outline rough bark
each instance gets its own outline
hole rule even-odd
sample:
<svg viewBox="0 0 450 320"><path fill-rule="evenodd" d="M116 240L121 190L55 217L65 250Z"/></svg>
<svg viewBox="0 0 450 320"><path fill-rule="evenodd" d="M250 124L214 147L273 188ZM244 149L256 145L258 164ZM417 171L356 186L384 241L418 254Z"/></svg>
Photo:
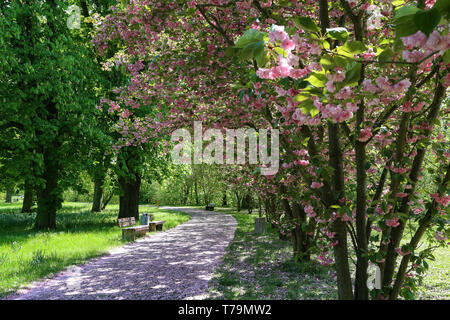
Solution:
<svg viewBox="0 0 450 320"><path fill-rule="evenodd" d="M396 228L392 228L390 242L387 248L386 260L384 268L383 279L383 286L388 287L392 283L396 262L398 255L395 249L399 247L403 234L406 223L403 219L399 219L400 225ZM413 163L409 177L411 188L404 190L408 194L401 202L397 211L401 213L408 213L410 209L410 201L415 189L426 152L427 148L427 144L425 147L419 149L413 161ZM436 88L434 98L430 106L430 110L427 116L427 122L432 123L437 116L445 93L445 88L439 83ZM429 129L425 134L427 137L432 133Z"/></svg>
<svg viewBox="0 0 450 320"><path fill-rule="evenodd" d="M27 213L32 211L31 210L33 205L33 200L34 192L32 184L28 181L25 181L24 190L24 198L23 200L21 212L23 213Z"/></svg>
<svg viewBox="0 0 450 320"><path fill-rule="evenodd" d="M6 190L5 198L5 202L7 203L11 203L12 202L12 198L13 190L12 188L8 186Z"/></svg>
<svg viewBox="0 0 450 320"><path fill-rule="evenodd" d="M142 150L137 147L127 147L122 149L119 155L118 168L118 182L121 190L119 200L119 213L118 218L135 217L135 221L139 221L139 201L141 182L141 173L139 168L142 164L141 154Z"/></svg>
<svg viewBox="0 0 450 320"><path fill-rule="evenodd" d="M41 230L42 229L56 229L56 211L60 208L62 200L61 197L61 193L58 187L59 173L59 163L57 157L54 152L58 147L56 142L54 142L55 148L46 148L43 153L44 169L42 176L46 184L37 188L37 213L35 221L35 229Z"/></svg>
<svg viewBox="0 0 450 320"><path fill-rule="evenodd" d="M199 201L198 187L197 180L195 177L194 183L195 199L196 204L198 207L200 202Z"/></svg>
<svg viewBox="0 0 450 320"><path fill-rule="evenodd" d="M225 192L223 192L222 203L222 207L226 207L227 205L227 193Z"/></svg>
<svg viewBox="0 0 450 320"><path fill-rule="evenodd" d="M119 213L118 218L134 217L136 221L139 221L139 194L141 182L140 176L136 174L133 179L126 177L119 177L119 184L121 188L121 194L119 200Z"/></svg>
<svg viewBox="0 0 450 320"><path fill-rule="evenodd" d="M333 231L336 232L336 240L338 240L338 244L334 247L335 262L337 275L338 293L338 298L341 300L349 300L353 299L353 295L351 277L349 267L349 261L346 223L339 218L333 223ZM334 171L332 178L333 186L333 194L329 194L327 201L330 205L335 205L339 204L339 199L343 197L344 191L343 157L340 142L340 132L338 124L330 123L328 124L329 138L329 154L330 165Z"/></svg>
<svg viewBox="0 0 450 320"><path fill-rule="evenodd" d="M435 215L437 211L438 203L434 199L431 205L424 217L420 220L419 225L416 231L409 244L413 250L415 250L428 227L431 224L433 216ZM392 300L397 300L401 288L404 282L407 268L412 254L404 255L401 261L394 285L389 298ZM448 187L450 179L450 165L448 165L446 169L446 174L442 183L441 186Z"/></svg>
<svg viewBox="0 0 450 320"><path fill-rule="evenodd" d="M104 186L105 176L104 175L100 176L99 176L94 179L94 189L93 202L91 211L94 212L98 212L102 211L102 204L103 200Z"/></svg>
<svg viewBox="0 0 450 320"><path fill-rule="evenodd" d="M239 196L239 193L237 192L235 192L236 197L237 201L237 212L240 212L241 210L241 200Z"/></svg>

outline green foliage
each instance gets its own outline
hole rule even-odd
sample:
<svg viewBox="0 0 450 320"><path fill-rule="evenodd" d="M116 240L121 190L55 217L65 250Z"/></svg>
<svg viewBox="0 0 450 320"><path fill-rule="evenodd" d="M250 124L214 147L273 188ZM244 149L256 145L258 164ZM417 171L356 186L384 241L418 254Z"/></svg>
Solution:
<svg viewBox="0 0 450 320"><path fill-rule="evenodd" d="M348 30L342 27L337 27L335 28L328 28L326 29L328 34L330 38L344 42L346 42L349 36Z"/></svg>
<svg viewBox="0 0 450 320"><path fill-rule="evenodd" d="M434 6L429 10L425 10L412 5L404 6L398 9L395 14L395 21L394 19L396 34L396 38L408 36L415 33L420 30L428 36L436 27L440 22L442 17L450 17L450 6L448 1L444 0L441 0L436 2Z"/></svg>
<svg viewBox="0 0 450 320"><path fill-rule="evenodd" d="M428 36L435 28L439 23L441 18L441 14L437 8L431 8L433 9L417 12L414 16L414 22L418 29L422 31Z"/></svg>
<svg viewBox="0 0 450 320"><path fill-rule="evenodd" d="M258 66L262 67L269 61L267 53L265 50L265 43L267 40L267 33L254 29L249 29L239 38L235 45L235 48L238 48L238 55L240 59L245 60L249 59L253 59L257 62Z"/></svg>
<svg viewBox="0 0 450 320"><path fill-rule="evenodd" d="M318 33L319 31L320 33L320 29L314 21L314 20L309 17L298 17L293 20L296 25L301 28L307 31Z"/></svg>
<svg viewBox="0 0 450 320"><path fill-rule="evenodd" d="M353 58L355 54L356 55L366 51L367 49L365 45L362 42L358 41L349 41L344 44L344 45L337 48L337 53L346 57Z"/></svg>

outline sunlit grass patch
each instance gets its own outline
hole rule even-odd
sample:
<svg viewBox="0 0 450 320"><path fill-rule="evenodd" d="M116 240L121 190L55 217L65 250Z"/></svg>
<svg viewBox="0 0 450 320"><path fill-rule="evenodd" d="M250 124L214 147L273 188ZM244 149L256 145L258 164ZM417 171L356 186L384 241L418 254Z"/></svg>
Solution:
<svg viewBox="0 0 450 320"><path fill-rule="evenodd" d="M257 235L253 233L255 214L239 213L226 210L219 209L217 210L227 213L231 213L236 219L238 223L234 238L227 249L223 263L217 271L213 280L210 285L210 297L214 299L258 300L269 299L336 299L336 291L334 280L328 274L329 269L322 266L315 262L294 263L290 241L280 240L276 231L269 228L267 235Z"/></svg>
<svg viewBox="0 0 450 320"><path fill-rule="evenodd" d="M65 203L62 209L57 213L57 230L45 232L33 230L35 213L27 214L20 214L20 204L0 204L0 297L12 292L24 285L59 271L68 266L79 264L87 260L106 253L112 248L123 245L126 241L122 240L121 231L116 222L118 209L117 205L108 206L106 210L100 213L90 213L90 204L70 203ZM166 220L163 230L169 229L189 220L190 216L184 213L176 211L165 211L155 208L145 207L140 211L154 214L156 220Z"/></svg>

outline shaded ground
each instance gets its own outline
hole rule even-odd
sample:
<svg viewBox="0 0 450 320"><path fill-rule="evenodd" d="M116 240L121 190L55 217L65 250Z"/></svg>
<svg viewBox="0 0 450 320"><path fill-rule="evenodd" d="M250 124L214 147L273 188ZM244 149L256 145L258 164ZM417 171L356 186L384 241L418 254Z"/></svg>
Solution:
<svg viewBox="0 0 450 320"><path fill-rule="evenodd" d="M7 298L10 299L156 299L201 299L207 297L208 283L222 259L226 248L233 237L237 223L232 216L213 212L208 212L196 209L168 208L163 209L181 210L188 213L192 216L191 220L170 230L158 233L111 251L109 255L94 259L85 264L71 268L54 276L53 278L37 282Z"/></svg>
<svg viewBox="0 0 450 320"><path fill-rule="evenodd" d="M313 261L306 263L294 263L291 245L290 241L279 239L275 230L271 230L265 235L258 235L254 234L253 222L256 215L250 215L246 213L237 213L227 210L223 212L231 212L239 223L233 240L228 247L223 261L209 285L209 299L244 300L284 300L337 299L336 280L329 274L330 268L324 267Z"/></svg>

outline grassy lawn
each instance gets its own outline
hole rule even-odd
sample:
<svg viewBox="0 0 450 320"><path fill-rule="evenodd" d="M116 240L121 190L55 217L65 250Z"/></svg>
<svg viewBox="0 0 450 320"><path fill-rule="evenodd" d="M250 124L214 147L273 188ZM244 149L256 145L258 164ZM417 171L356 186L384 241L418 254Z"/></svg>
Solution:
<svg viewBox="0 0 450 320"><path fill-rule="evenodd" d="M57 230L48 232L38 232L33 230L35 213L27 214L20 214L21 203L6 204L0 203L0 297L17 290L21 286L61 270L68 266L82 263L91 258L104 254L111 248L123 245L127 241L121 240L121 230L115 221L117 219L118 205L109 205L103 213L90 213L91 204L83 203L64 203L63 208L57 213ZM156 220L166 220L163 229L172 228L179 224L189 220L190 216L181 212L160 210L153 207L141 206L141 212L153 213Z"/></svg>
<svg viewBox="0 0 450 320"><path fill-rule="evenodd" d="M253 299L257 300L270 299L282 300L315 299L333 299L337 298L335 280L327 273L330 269L322 266L315 262L297 264L293 263L290 241L280 240L276 232L269 229L266 235L253 235L253 222L256 215L250 215L246 213L238 213L229 211L238 222L234 239L228 247L223 263L217 271L211 283L209 292L211 299L231 299L242 300ZM227 212L221 208L217 211Z"/></svg>
<svg viewBox="0 0 450 320"><path fill-rule="evenodd" d="M429 268L424 280L419 288L419 291L417 295L417 299L450 300L450 248L437 248L435 254L436 260L429 263Z"/></svg>
<svg viewBox="0 0 450 320"><path fill-rule="evenodd" d="M217 271L210 285L210 299L283 299L337 299L335 280L327 273L331 270L314 262L299 264L293 263L291 246L290 241L280 240L275 230L271 230L265 235L253 235L253 228L254 218L258 216L219 208L217 211L232 214L239 223L233 240L228 247L223 263ZM429 263L430 267L426 276L416 295L416 299L450 299L450 251L446 248L440 248L435 251L436 260Z"/></svg>

